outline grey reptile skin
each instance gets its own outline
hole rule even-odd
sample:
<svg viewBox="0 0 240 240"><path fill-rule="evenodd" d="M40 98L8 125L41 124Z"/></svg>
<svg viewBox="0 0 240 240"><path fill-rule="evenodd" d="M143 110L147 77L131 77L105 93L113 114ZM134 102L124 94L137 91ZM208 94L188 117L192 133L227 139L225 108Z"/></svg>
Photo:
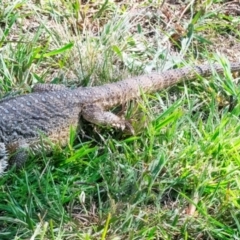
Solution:
<svg viewBox="0 0 240 240"><path fill-rule="evenodd" d="M113 107L124 103L141 95L142 92L148 93L164 89L179 82L185 81L193 79L199 75L206 77L212 74L213 69L218 73L222 73L223 69L221 65L216 64L210 65L205 64L193 67L185 67L178 69L169 70L162 73L153 73L131 78L114 83L93 87L79 88L71 90L61 85L42 84L34 86L33 93L2 100L0 102L0 176L10 163L14 163L19 166L23 164L27 158L29 149L37 154L43 145L48 149L49 143L58 144L62 146L66 145L69 138L70 128L78 128L80 116L90 122L100 125L108 125L122 130L126 129L133 133L130 123L108 111ZM240 62L234 62L230 64L231 71L240 71Z"/></svg>

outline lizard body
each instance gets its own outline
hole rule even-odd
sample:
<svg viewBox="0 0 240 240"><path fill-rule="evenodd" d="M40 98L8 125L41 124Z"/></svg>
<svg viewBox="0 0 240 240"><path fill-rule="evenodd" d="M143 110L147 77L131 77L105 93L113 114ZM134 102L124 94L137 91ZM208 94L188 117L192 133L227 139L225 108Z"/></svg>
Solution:
<svg viewBox="0 0 240 240"><path fill-rule="evenodd" d="M117 82L94 87L79 88L71 90L61 85L44 84L35 86L33 93L7 99L0 100L0 176L7 166L10 159L18 165L22 165L26 158L28 149L38 152L42 142L42 136L44 136L51 142L62 146L66 145L68 140L71 126L77 128L79 124L79 120L80 116L93 123L103 125L107 125L124 130L127 129L131 132L133 132L131 125L125 120L108 111L113 107L125 103L130 100L139 96L144 92L148 93L164 89L179 82L190 80L199 75L206 77L211 75L213 69L218 73L223 73L223 68L220 64L209 65L205 64L194 67L185 67L178 69L169 70L162 73L152 73L131 78ZM234 62L230 64L231 71L240 71L240 62Z"/></svg>

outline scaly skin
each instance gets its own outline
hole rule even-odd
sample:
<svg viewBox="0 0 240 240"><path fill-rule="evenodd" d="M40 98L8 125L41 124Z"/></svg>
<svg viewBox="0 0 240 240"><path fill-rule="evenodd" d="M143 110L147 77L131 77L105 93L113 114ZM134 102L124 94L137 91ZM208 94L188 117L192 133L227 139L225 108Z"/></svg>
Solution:
<svg viewBox="0 0 240 240"><path fill-rule="evenodd" d="M194 67L184 67L179 69L169 70L162 73L153 73L131 78L118 82L95 87L78 88L73 91L61 85L41 84L34 87L34 92L26 95L15 97L0 101L0 175L4 170L8 163L8 155L11 156L10 160L17 165L22 165L27 158L27 151L31 150L37 154L43 143L48 149L49 141L55 144L66 145L69 138L70 127L78 128L80 116L93 123L101 125L107 125L124 130L127 129L133 133L131 125L125 120L120 118L112 113L107 111L113 107L124 103L141 95L142 92L154 92L163 89L180 82L192 79L199 75L206 77L212 74L212 69L219 73L223 73L223 69L220 65L201 65ZM231 71L240 71L240 62L230 63Z"/></svg>

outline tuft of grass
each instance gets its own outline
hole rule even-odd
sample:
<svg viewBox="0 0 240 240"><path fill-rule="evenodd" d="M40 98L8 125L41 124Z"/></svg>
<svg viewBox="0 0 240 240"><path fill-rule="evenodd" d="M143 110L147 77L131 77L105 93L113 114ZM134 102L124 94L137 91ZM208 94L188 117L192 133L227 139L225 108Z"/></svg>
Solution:
<svg viewBox="0 0 240 240"><path fill-rule="evenodd" d="M43 152L41 156L31 156L22 170L10 169L0 180L0 239L187 239L239 239L240 225L239 176L240 172L239 105L239 87L229 70L228 60L239 60L239 18L234 10L237 6L221 1L209 1L175 4L168 1L144 1L127 3L122 1L19 1L1 1L0 12L0 97L30 92L33 84L42 82L62 83L70 87L99 85L155 70L164 70L181 65L218 62L224 67L224 75L218 75L213 71L213 76L208 79L200 77L188 83L183 83L155 94L143 94L141 98L130 103L127 110L126 117L131 120L137 134L131 137L108 129L97 128L93 130L88 124L83 124L83 130L77 138L72 129L68 146L62 149L54 148L50 157Z"/></svg>

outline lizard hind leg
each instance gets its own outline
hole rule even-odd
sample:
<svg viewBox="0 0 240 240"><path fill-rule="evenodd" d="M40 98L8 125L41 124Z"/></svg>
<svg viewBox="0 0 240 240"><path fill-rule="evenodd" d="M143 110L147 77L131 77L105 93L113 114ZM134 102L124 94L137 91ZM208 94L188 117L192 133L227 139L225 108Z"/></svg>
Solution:
<svg viewBox="0 0 240 240"><path fill-rule="evenodd" d="M14 165L18 168L22 167L28 158L28 153L27 149L22 148L20 149L15 153L13 154L15 155L11 156L9 161L11 166Z"/></svg>
<svg viewBox="0 0 240 240"><path fill-rule="evenodd" d="M7 149L9 153L9 165L11 166L15 165L17 169L18 168L22 167L27 160L29 155L29 144L24 141L26 140L19 140L19 141L8 145L7 148Z"/></svg>
<svg viewBox="0 0 240 240"><path fill-rule="evenodd" d="M8 165L8 157L9 159L5 144L4 143L0 143L0 177L3 174L6 169Z"/></svg>
<svg viewBox="0 0 240 240"><path fill-rule="evenodd" d="M108 126L123 130L121 131L125 131L129 132L133 135L134 134L134 130L131 124L127 121L126 120L119 117L111 112L107 111L103 111L105 110L96 104L89 104L85 106L84 106L82 110L82 115L84 119L88 121L97 125Z"/></svg>

